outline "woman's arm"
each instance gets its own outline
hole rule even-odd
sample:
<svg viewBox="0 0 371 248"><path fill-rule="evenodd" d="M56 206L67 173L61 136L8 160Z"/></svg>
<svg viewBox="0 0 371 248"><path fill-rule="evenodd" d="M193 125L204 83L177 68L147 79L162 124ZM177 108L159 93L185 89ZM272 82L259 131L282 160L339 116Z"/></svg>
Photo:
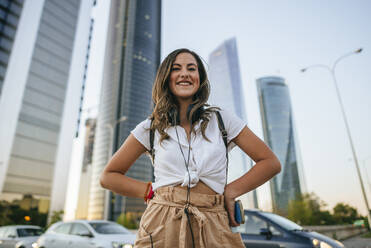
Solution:
<svg viewBox="0 0 371 248"><path fill-rule="evenodd" d="M106 166L101 175L100 179L100 183L102 187L110 190L118 194L126 196L133 197L143 198L147 187L147 182L142 182L125 176L125 174L133 163L138 159L140 155L144 153L147 149L131 134L130 134L118 151L115 153Z"/></svg>
<svg viewBox="0 0 371 248"><path fill-rule="evenodd" d="M235 137L232 141L237 145L252 159L257 163L249 171L239 178L227 185L224 192L226 206L230 218L231 226L236 226L240 225L234 220L234 199L254 189L263 184L281 171L281 166L279 160L266 144L253 133L248 127L244 127L237 137Z"/></svg>

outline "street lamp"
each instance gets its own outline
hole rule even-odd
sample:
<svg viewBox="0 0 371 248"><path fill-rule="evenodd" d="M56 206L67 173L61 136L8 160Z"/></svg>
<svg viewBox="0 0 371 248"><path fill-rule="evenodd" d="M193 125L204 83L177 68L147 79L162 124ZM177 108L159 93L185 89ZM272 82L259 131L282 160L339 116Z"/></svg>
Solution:
<svg viewBox="0 0 371 248"><path fill-rule="evenodd" d="M353 157L355 164L358 176L360 183L363 196L366 205L368 216L368 220L370 224L371 222L371 216L367 198L363 184L363 181L361 175L357 158L354 146L349 127L347 119L345 113L342 100L340 94L338 87L337 82L335 71L337 64L343 59L349 56L363 52L363 48L360 48L356 50L345 54L339 57L334 63L332 67L330 67L327 65L321 64L317 64L309 66L305 68L301 69L301 72L305 72L309 69L311 68L318 67L324 68L329 71L332 77L335 87L338 99L346 128L346 130L351 148Z"/></svg>
<svg viewBox="0 0 371 248"><path fill-rule="evenodd" d="M368 183L370 190L371 193L371 186L368 174L367 166L366 161L367 163L367 160L371 159L371 156L368 157L364 159L363 158L363 163L366 174L366 179Z"/></svg>
<svg viewBox="0 0 371 248"><path fill-rule="evenodd" d="M107 161L109 160L112 155L113 151L113 142L114 130L117 124L118 124L127 120L127 116L122 116L114 122L112 123L107 123L103 126L107 128L108 128L110 133L109 138L109 147L107 157ZM107 220L108 220L109 214L111 197L110 196L110 192L109 190L105 190L105 200L104 215L104 219Z"/></svg>

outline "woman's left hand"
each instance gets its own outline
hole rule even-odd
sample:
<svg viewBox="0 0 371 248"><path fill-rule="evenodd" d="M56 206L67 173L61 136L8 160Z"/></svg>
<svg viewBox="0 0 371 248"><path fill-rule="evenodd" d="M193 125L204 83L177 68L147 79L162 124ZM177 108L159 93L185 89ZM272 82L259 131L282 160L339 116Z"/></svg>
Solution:
<svg viewBox="0 0 371 248"><path fill-rule="evenodd" d="M234 217L235 215L235 211L234 206L235 202L235 198L231 196L232 193L229 186L227 185L226 189L225 187L224 195L225 207L227 211L229 219L230 225L230 226L235 227L239 226L240 224L237 223Z"/></svg>

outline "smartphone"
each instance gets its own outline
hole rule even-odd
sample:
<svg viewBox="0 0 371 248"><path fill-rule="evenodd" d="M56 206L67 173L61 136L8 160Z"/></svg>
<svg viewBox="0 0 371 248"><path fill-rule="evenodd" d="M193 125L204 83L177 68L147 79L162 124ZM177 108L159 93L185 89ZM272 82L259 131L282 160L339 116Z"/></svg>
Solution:
<svg viewBox="0 0 371 248"><path fill-rule="evenodd" d="M244 211L243 206L241 200L237 200L236 202L235 200L235 218L236 222L240 224L244 224L245 220L244 215Z"/></svg>

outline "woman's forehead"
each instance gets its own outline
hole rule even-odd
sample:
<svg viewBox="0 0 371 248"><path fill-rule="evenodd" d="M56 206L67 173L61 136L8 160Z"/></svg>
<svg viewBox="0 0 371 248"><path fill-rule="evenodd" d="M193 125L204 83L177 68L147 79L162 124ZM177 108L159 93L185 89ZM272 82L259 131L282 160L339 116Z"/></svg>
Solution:
<svg viewBox="0 0 371 248"><path fill-rule="evenodd" d="M177 55L173 64L179 64L181 65L186 64L184 65L192 64L197 65L197 62L195 58L192 54L184 52Z"/></svg>

